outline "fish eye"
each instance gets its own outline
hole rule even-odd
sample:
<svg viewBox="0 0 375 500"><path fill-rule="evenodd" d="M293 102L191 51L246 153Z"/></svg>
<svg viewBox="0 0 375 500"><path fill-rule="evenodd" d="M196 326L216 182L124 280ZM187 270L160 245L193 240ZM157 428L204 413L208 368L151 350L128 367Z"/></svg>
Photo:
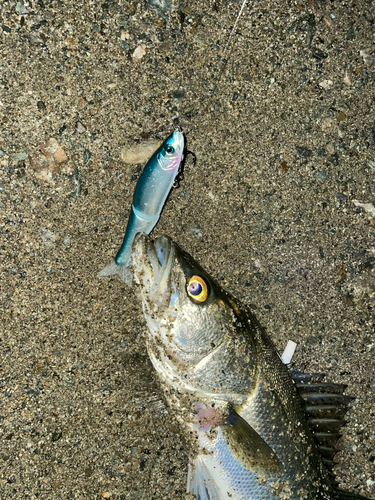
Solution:
<svg viewBox="0 0 375 500"><path fill-rule="evenodd" d="M187 292L190 297L195 301L199 302L203 302L207 299L208 295L208 287L205 281L201 277L194 275L189 280L187 287Z"/></svg>
<svg viewBox="0 0 375 500"><path fill-rule="evenodd" d="M172 154L174 152L174 148L170 145L167 145L165 148L166 153L168 154Z"/></svg>

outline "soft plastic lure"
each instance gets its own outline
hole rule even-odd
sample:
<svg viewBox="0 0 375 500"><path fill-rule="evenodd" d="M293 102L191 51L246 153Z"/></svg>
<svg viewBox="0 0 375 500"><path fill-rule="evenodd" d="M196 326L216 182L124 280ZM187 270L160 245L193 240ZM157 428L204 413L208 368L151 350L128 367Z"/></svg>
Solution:
<svg viewBox="0 0 375 500"><path fill-rule="evenodd" d="M99 277L117 274L130 287L132 283L132 273L129 267L131 262L132 244L137 233L144 233L149 234L157 223L167 197L175 181L183 158L184 142L184 135L176 129L163 143L147 162L136 186L127 227L122 245L114 260L99 273Z"/></svg>

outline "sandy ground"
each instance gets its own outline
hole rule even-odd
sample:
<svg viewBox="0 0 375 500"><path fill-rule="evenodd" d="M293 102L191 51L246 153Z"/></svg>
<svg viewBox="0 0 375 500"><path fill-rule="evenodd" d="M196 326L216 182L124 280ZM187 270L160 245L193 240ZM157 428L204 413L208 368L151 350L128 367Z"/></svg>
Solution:
<svg viewBox="0 0 375 500"><path fill-rule="evenodd" d="M157 383L145 349L143 316L135 290L127 288L117 277L96 279L97 272L112 260L121 243L134 187L142 166L123 163L120 155L152 140L164 140L178 120L197 159L195 166L189 161L180 188L172 191L154 235L167 234L188 251L229 291L254 307L257 316L282 351L288 339L298 342L294 366L307 372L324 371L330 380L348 383L347 394L354 395L336 469L340 486L375 499L375 397L374 381L375 211L375 99L374 4L370 1L252 1L242 16L221 77L222 52L239 7L239 2L157 1L28 0L23 3L2 0L0 8L0 215L1 288L0 497L4 499L193 499L185 493L189 446L159 399Z"/></svg>

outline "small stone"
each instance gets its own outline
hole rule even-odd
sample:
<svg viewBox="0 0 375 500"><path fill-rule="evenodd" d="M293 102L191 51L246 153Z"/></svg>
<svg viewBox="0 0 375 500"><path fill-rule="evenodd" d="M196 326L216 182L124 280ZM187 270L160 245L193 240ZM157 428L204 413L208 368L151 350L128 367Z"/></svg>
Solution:
<svg viewBox="0 0 375 500"><path fill-rule="evenodd" d="M168 14L172 9L173 5L171 0L146 0L146 2L149 8L156 11L162 18L166 19L168 18Z"/></svg>
<svg viewBox="0 0 375 500"><path fill-rule="evenodd" d="M319 83L319 86L325 90L329 90L332 86L334 81L326 79L328 80L323 80L323 81Z"/></svg>
<svg viewBox="0 0 375 500"><path fill-rule="evenodd" d="M355 300L359 300L366 295L371 298L375 298L375 285L374 280L371 275L365 273L363 274L359 274L356 276L354 276L348 284L350 287L352 295Z"/></svg>
<svg viewBox="0 0 375 500"><path fill-rule="evenodd" d="M357 200L352 200L353 204L357 207L363 208L371 217L375 218L375 208L373 204L371 203L363 203Z"/></svg>
<svg viewBox="0 0 375 500"><path fill-rule="evenodd" d="M151 156L158 148L162 143L159 141L151 140L146 142L138 144L138 143L127 145L123 147L120 153L120 157L123 162L127 164L136 164L143 163L148 160Z"/></svg>
<svg viewBox="0 0 375 500"><path fill-rule="evenodd" d="M184 97L185 95L185 91L183 90L175 90L177 91L173 91L172 94L173 98L178 99L180 99ZM234 99L232 98L232 100L236 100Z"/></svg>
<svg viewBox="0 0 375 500"><path fill-rule="evenodd" d="M344 77L343 81L345 85L350 86L352 85L352 82L350 77L348 73L349 72L346 72Z"/></svg>
<svg viewBox="0 0 375 500"><path fill-rule="evenodd" d="M92 155L90 151L87 149L85 149L84 153L84 157L83 162L85 166L88 162L89 162Z"/></svg>
<svg viewBox="0 0 375 500"><path fill-rule="evenodd" d="M44 154L49 153L53 156L53 159L56 165L60 166L62 164L66 163L68 158L64 151L58 143L56 139L52 138L45 143L45 144L41 146L41 150Z"/></svg>
<svg viewBox="0 0 375 500"><path fill-rule="evenodd" d="M287 172L289 168L287 162L285 161L283 161L280 166L280 168L283 170L281 171Z"/></svg>
<svg viewBox="0 0 375 500"><path fill-rule="evenodd" d="M317 11L319 10L319 6L317 2L314 0L308 0L307 4L310 9L316 12Z"/></svg>
<svg viewBox="0 0 375 500"><path fill-rule="evenodd" d="M60 431L56 431L52 434L51 439L52 442L57 442L62 436L62 432Z"/></svg>
<svg viewBox="0 0 375 500"><path fill-rule="evenodd" d="M40 234L40 238L44 244L48 247L50 247L54 245L56 241L56 236L52 231L47 228L45 228L41 230Z"/></svg>
<svg viewBox="0 0 375 500"><path fill-rule="evenodd" d="M36 177L47 181L51 180L54 173L59 173L62 165L67 162L68 159L66 154L55 138L50 138L47 142L40 145L38 149L28 156L31 168L34 170Z"/></svg>
<svg viewBox="0 0 375 500"><path fill-rule="evenodd" d="M329 174L326 172L317 172L316 174L316 178L320 183L324 183L326 180Z"/></svg>
<svg viewBox="0 0 375 500"><path fill-rule="evenodd" d="M27 150L20 153L18 153L15 155L15 159L19 160L20 161L25 160L29 157L28 156Z"/></svg>
<svg viewBox="0 0 375 500"><path fill-rule="evenodd" d="M136 48L133 53L132 56L134 60L141 60L144 56L146 53L146 46L143 44L142 44Z"/></svg>
<svg viewBox="0 0 375 500"><path fill-rule="evenodd" d="M84 126L81 122L77 122L76 125L76 129L78 133L82 134L86 132L86 128Z"/></svg>
<svg viewBox="0 0 375 500"><path fill-rule="evenodd" d="M159 50L160 52L165 54L169 52L173 47L173 42L169 40L167 40L159 45Z"/></svg>
<svg viewBox="0 0 375 500"><path fill-rule="evenodd" d="M93 473L93 469L91 465L90 465L85 469L84 473L85 471L85 476L87 477L91 477Z"/></svg>
<svg viewBox="0 0 375 500"><path fill-rule="evenodd" d="M27 9L21 2L17 2L15 9L17 14L19 15L23 15L28 14L29 11Z"/></svg>
<svg viewBox="0 0 375 500"><path fill-rule="evenodd" d="M370 65L374 62L374 58L370 53L370 49L364 49L360 51L360 55L363 59L364 63Z"/></svg>
<svg viewBox="0 0 375 500"><path fill-rule="evenodd" d="M116 21L116 24L121 27L126 28L127 28L128 24L128 19L124 17L120 18L119 17Z"/></svg>
<svg viewBox="0 0 375 500"><path fill-rule="evenodd" d="M336 120L340 122L341 121L343 121L346 117L345 113L341 112L339 112L336 116Z"/></svg>
<svg viewBox="0 0 375 500"><path fill-rule="evenodd" d="M325 52L315 47L315 48L312 49L311 53L314 58L318 61L320 62L328 57L328 54Z"/></svg>
<svg viewBox="0 0 375 500"><path fill-rule="evenodd" d="M323 19L327 26L332 29L334 28L334 23L331 17L328 13L325 13Z"/></svg>
<svg viewBox="0 0 375 500"><path fill-rule="evenodd" d="M101 495L101 497L105 499L109 499L111 497L111 493L109 492L102 492Z"/></svg>
<svg viewBox="0 0 375 500"><path fill-rule="evenodd" d="M335 196L339 202L345 202L347 200L347 196L342 193L336 193Z"/></svg>
<svg viewBox="0 0 375 500"><path fill-rule="evenodd" d="M366 162L367 166L368 166L372 169L375 169L375 161L372 160L368 158L366 158Z"/></svg>
<svg viewBox="0 0 375 500"><path fill-rule="evenodd" d="M305 147L302 147L296 146L296 150L298 155L299 156L307 158L312 156L312 150L309 149Z"/></svg>

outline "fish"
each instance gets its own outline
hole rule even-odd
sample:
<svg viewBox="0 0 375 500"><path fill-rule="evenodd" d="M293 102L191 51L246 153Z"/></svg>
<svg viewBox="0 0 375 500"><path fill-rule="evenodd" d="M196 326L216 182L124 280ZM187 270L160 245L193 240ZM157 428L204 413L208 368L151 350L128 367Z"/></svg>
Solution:
<svg viewBox="0 0 375 500"><path fill-rule="evenodd" d="M147 162L139 178L134 191L133 200L123 242L114 260L99 273L98 277L113 275L117 274L128 286L132 285L133 279L130 266L133 240L136 234L140 232L149 234L158 222L165 202L176 180L183 157L185 143L183 134L180 130L176 130L169 135Z"/></svg>
<svg viewBox="0 0 375 500"><path fill-rule="evenodd" d="M179 422L193 450L187 481L187 490L199 500L324 500L347 500L364 497L338 490L330 470L336 450L334 446L350 397L343 394L345 385L321 382L321 376L292 375L288 367L281 359L274 344L251 310L224 289L186 252L166 235L153 240L145 234L137 234L133 244L133 271L147 326L146 343L149 357L156 371L165 400ZM306 411L306 403L313 418L309 421Z"/></svg>

